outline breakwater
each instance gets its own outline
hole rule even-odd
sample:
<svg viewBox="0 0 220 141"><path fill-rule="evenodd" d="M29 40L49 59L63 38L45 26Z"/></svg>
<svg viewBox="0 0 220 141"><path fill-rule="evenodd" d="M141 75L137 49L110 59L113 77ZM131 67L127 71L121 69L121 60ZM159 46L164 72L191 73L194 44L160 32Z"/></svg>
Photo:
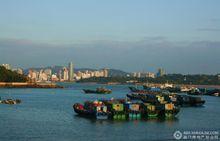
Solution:
<svg viewBox="0 0 220 141"><path fill-rule="evenodd" d="M21 82L0 82L0 88L63 88L63 87L58 85L54 83L37 83Z"/></svg>

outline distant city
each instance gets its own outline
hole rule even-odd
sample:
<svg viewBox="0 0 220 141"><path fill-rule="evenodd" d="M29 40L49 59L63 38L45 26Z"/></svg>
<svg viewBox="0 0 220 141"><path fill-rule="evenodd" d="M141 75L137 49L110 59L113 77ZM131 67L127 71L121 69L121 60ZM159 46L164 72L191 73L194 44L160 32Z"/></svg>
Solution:
<svg viewBox="0 0 220 141"><path fill-rule="evenodd" d="M29 71L25 73L23 68L14 68L9 64L1 64L1 66L2 66L9 70L17 72L19 74L26 74L30 81L35 82L51 82L49 81L56 82L69 82L76 81L93 77L112 77L112 75L108 73L110 69L106 68L97 70L86 69L82 70L74 71L74 65L71 61L68 65L63 67L58 70L55 71L50 68L41 69L37 69L31 68L27 70ZM149 72L139 72L125 73L125 77L148 78L153 78L162 76L166 74L165 70L161 68L159 68L157 73ZM113 76L117 76L117 73L116 75Z"/></svg>

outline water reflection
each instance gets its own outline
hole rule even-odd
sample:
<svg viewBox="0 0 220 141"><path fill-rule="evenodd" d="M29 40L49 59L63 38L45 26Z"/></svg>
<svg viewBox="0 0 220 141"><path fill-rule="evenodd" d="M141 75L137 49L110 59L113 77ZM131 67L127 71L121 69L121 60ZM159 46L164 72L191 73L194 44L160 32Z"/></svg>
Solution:
<svg viewBox="0 0 220 141"><path fill-rule="evenodd" d="M180 120L176 117L172 118L153 118L147 119L131 120L127 119L123 120L119 120L107 119L97 119L89 117L79 115L75 114L77 115L73 115L73 118L76 118L76 120L81 120L79 119L89 121L90 123L97 124L106 124L106 123L110 124L125 123L125 124L129 122L130 123L136 124L143 123L141 124L149 123L153 123L157 124L160 123L164 123L168 125L171 125L179 121Z"/></svg>

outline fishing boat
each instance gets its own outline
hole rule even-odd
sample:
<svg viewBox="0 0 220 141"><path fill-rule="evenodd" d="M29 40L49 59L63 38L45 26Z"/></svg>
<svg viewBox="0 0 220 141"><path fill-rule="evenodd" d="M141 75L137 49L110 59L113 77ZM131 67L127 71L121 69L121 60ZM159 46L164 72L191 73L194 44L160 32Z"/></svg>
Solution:
<svg viewBox="0 0 220 141"><path fill-rule="evenodd" d="M168 118L175 117L178 113L180 109L179 107L174 104L170 96L171 95L158 95L140 94L136 94L136 100L138 96L144 103L142 106L144 110L143 116L146 117L151 118L160 117L164 117ZM135 96L135 94L134 94L130 96Z"/></svg>
<svg viewBox="0 0 220 141"><path fill-rule="evenodd" d="M11 104L9 105L20 104L21 102L22 101L18 99L12 100L14 99L10 99L2 100L0 98L0 103L5 104Z"/></svg>
<svg viewBox="0 0 220 141"><path fill-rule="evenodd" d="M159 94L162 92L158 91L154 90L156 91L153 90L142 90L131 86L128 88L132 91L130 92L141 94Z"/></svg>
<svg viewBox="0 0 220 141"><path fill-rule="evenodd" d="M107 105L106 107L103 103L104 102L98 101L93 101L95 102L88 101L83 104L85 105L83 105L79 103L74 104L73 107L74 111L81 116L89 117L97 119L108 119Z"/></svg>
<svg viewBox="0 0 220 141"><path fill-rule="evenodd" d="M143 89L146 90L151 90L151 87L147 85L143 85Z"/></svg>
<svg viewBox="0 0 220 141"><path fill-rule="evenodd" d="M82 90L87 94L91 93L96 94L109 94L113 91L112 90L104 88L100 87L102 88L97 88L96 90L84 89Z"/></svg>
<svg viewBox="0 0 220 141"><path fill-rule="evenodd" d="M141 119L141 110L140 103L134 103L129 101L125 103L125 110L127 114L127 119L133 120L140 119Z"/></svg>
<svg viewBox="0 0 220 141"><path fill-rule="evenodd" d="M220 89L214 89L212 90L207 90L205 94L204 95L214 96L218 96L219 98L220 94Z"/></svg>
<svg viewBox="0 0 220 141"><path fill-rule="evenodd" d="M153 118L162 118L167 117L169 118L174 117L178 114L179 110L180 109L171 102L165 100L167 99L162 96L158 96L152 95L153 97L148 98L148 100L144 101L138 101L140 102L123 99L100 100L92 101L88 101L84 103L84 105L77 103L73 105L74 111L78 114L82 116L94 118L99 119L107 119L120 120L124 120L128 119L129 120L133 120Z"/></svg>
<svg viewBox="0 0 220 141"><path fill-rule="evenodd" d="M163 104L167 102L171 102L172 101L170 97L168 96L170 95L160 94L161 95L157 94L159 95L151 94L144 94L134 93L130 93L132 94L127 94L127 97L132 100L140 100L146 103L153 103L151 104L161 103Z"/></svg>
<svg viewBox="0 0 220 141"><path fill-rule="evenodd" d="M147 103L142 103L141 108L142 106L142 117L146 119L149 118L155 118L159 117L160 113L162 110L163 109L158 108L160 109L156 108L156 105L155 104Z"/></svg>
<svg viewBox="0 0 220 141"><path fill-rule="evenodd" d="M147 91L150 91L157 92L161 91L161 88L157 87L151 87L144 85L143 84L143 89Z"/></svg>
<svg viewBox="0 0 220 141"><path fill-rule="evenodd" d="M125 101L126 100L120 99L110 99L112 100L107 100L103 101L107 107L110 114L109 115L109 119L120 120L125 120L126 118L126 114L124 105Z"/></svg>
<svg viewBox="0 0 220 141"><path fill-rule="evenodd" d="M180 109L180 108L176 106L172 103L168 103L163 106L165 106L165 110L164 115L166 118L173 118L174 117L179 113Z"/></svg>
<svg viewBox="0 0 220 141"><path fill-rule="evenodd" d="M138 88L131 86L127 87L129 88L131 92L140 92L140 91L144 92L144 90L139 90Z"/></svg>
<svg viewBox="0 0 220 141"><path fill-rule="evenodd" d="M168 91L171 93L180 93L181 92L181 88L176 86L177 87L169 87L162 89Z"/></svg>
<svg viewBox="0 0 220 141"><path fill-rule="evenodd" d="M136 93L133 93L125 95L131 100L141 100L144 95L142 94Z"/></svg>
<svg viewBox="0 0 220 141"><path fill-rule="evenodd" d="M204 101L201 97L193 96L185 95L181 94L183 95L177 95L177 97L178 105L183 106L200 106L204 105L205 101L205 99Z"/></svg>
<svg viewBox="0 0 220 141"><path fill-rule="evenodd" d="M187 94L192 95L202 95L203 93L199 90L201 89L195 88L193 88L187 92Z"/></svg>

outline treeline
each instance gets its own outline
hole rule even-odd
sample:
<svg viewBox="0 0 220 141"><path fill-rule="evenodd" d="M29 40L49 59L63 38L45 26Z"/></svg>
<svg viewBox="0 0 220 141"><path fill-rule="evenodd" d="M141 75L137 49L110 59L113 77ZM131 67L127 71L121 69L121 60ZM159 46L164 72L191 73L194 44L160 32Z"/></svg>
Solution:
<svg viewBox="0 0 220 141"><path fill-rule="evenodd" d="M106 77L108 78L100 77L94 77L86 79L79 80L78 82L92 82L103 83L116 82L120 83L135 82L135 81L141 83L165 83L182 84L186 84L205 85L220 85L220 77L217 75L204 75L206 74L198 75L191 75L173 74L170 74L159 77L153 78L143 78L125 77Z"/></svg>
<svg viewBox="0 0 220 141"><path fill-rule="evenodd" d="M16 72L9 70L8 71L5 67L1 66L0 67L0 82L27 82L27 77L23 75L19 74Z"/></svg>

